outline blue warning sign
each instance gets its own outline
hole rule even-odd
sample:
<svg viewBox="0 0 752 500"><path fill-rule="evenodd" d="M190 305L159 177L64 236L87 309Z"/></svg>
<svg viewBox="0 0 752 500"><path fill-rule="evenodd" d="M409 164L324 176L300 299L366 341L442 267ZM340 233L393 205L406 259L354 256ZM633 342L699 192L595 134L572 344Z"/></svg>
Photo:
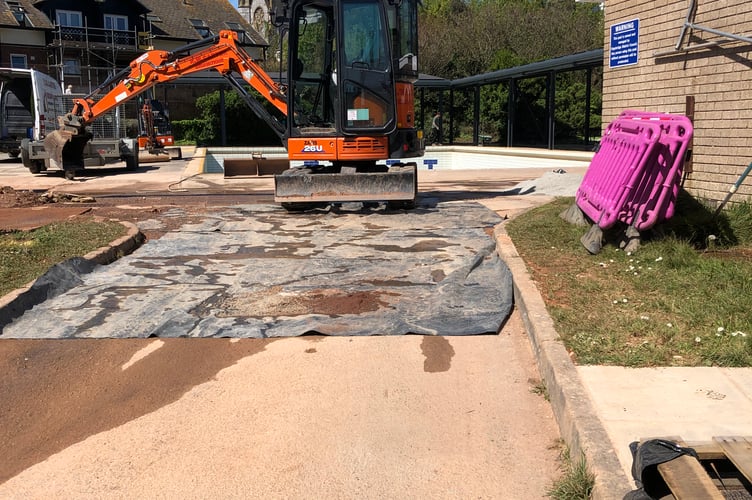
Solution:
<svg viewBox="0 0 752 500"><path fill-rule="evenodd" d="M610 29L610 42L609 65L610 68L632 65L638 63L639 41L639 19L635 19L612 25Z"/></svg>

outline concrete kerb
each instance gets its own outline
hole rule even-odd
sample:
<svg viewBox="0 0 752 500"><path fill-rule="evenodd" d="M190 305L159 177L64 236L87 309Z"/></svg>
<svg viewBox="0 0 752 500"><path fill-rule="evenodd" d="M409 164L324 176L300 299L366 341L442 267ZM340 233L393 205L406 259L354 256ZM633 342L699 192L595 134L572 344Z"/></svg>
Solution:
<svg viewBox="0 0 752 500"><path fill-rule="evenodd" d="M559 339L540 292L530 277L525 264L502 224L497 225L494 232L497 243L497 251L512 273L515 303L518 307L531 343L540 373L545 384L561 436L569 447L572 458L576 460L582 454L586 458L589 470L596 476L592 499L622 499L627 492L633 489L631 482L624 473L604 426L596 414L587 392L572 361L563 344Z"/></svg>
<svg viewBox="0 0 752 500"><path fill-rule="evenodd" d="M0 331L6 325L36 305L50 298L51 287L46 285L38 285L44 279L40 278L31 282L24 286L11 292L0 298ZM135 224L124 221L119 222L128 230L125 235L102 247L88 253L80 259L85 265L76 267L91 270L98 264L103 265L116 261L120 256L129 254L144 242L144 236ZM59 293L65 290L56 289L53 293Z"/></svg>
<svg viewBox="0 0 752 500"><path fill-rule="evenodd" d="M203 147L197 147L189 162L187 162L183 173L184 176L189 176L200 175L206 173L205 168L205 164L207 156L207 148Z"/></svg>
<svg viewBox="0 0 752 500"><path fill-rule="evenodd" d="M144 236L136 225L130 222L124 221L119 221L127 230L126 234L107 245L99 248L83 256L83 258L98 263L96 264L105 265L117 260L120 256L129 254L135 249L142 244L144 240Z"/></svg>

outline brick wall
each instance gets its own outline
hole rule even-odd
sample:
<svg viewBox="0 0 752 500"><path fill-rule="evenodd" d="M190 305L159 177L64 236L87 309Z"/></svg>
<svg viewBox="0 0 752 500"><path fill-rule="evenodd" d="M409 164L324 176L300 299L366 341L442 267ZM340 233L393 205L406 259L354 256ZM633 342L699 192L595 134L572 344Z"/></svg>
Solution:
<svg viewBox="0 0 752 500"><path fill-rule="evenodd" d="M687 13L690 0L605 0L605 50L603 96L603 124L607 124L625 108L685 114L687 96L695 96L695 130L692 168L684 187L697 198L720 201L752 159L752 43L732 42L711 48L669 53L676 47ZM752 37L752 3L748 0L697 0L695 24L733 34ZM639 18L639 54L637 65L609 69L610 25ZM725 39L707 32L688 32L683 47ZM749 176L735 196L733 201L752 200L752 176Z"/></svg>
<svg viewBox="0 0 752 500"><path fill-rule="evenodd" d="M2 44L0 47L0 67L11 67L11 54L19 54L26 55L27 59L27 67L37 69L37 66L44 65L46 70L47 56L46 49L37 47Z"/></svg>

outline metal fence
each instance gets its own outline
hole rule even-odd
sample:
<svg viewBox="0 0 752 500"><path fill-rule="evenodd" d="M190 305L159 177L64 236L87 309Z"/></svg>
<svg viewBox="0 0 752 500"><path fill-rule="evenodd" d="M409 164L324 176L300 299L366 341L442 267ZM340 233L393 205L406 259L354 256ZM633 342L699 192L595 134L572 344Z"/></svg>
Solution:
<svg viewBox="0 0 752 500"><path fill-rule="evenodd" d="M85 44L96 44L126 46L130 46L134 47L138 45L138 34L135 30L129 31L123 31L119 30L87 27L88 26L80 27L57 26L57 36L62 43L67 44L73 43L77 45L79 42Z"/></svg>
<svg viewBox="0 0 752 500"><path fill-rule="evenodd" d="M95 138L133 138L138 136L138 107L136 100L132 100L118 106L110 110L103 114L90 124L88 128L93 133ZM70 110L73 108L73 100L77 98L84 98L85 94L65 94L63 97L63 109ZM96 95L91 98L96 102L100 100L102 96Z"/></svg>

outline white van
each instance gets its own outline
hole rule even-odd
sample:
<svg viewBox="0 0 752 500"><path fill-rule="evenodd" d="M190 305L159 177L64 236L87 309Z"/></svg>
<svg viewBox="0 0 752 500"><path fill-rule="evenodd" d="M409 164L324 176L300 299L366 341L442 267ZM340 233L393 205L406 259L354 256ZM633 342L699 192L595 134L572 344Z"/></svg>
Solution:
<svg viewBox="0 0 752 500"><path fill-rule="evenodd" d="M84 165L63 165L51 159L44 147L43 141L47 134L57 129L57 118L70 111L71 96L64 96L60 84L52 77L33 69L0 68L0 151L15 157L20 154L24 165L34 174L49 170L63 170L66 178L73 178L77 169L87 166L98 166L117 161L125 161L126 169L132 170L138 167L138 150L137 139L103 138L98 137L89 142L84 151Z"/></svg>
<svg viewBox="0 0 752 500"><path fill-rule="evenodd" d="M40 141L44 139L46 131L55 129L57 116L65 113L61 97L62 93L60 86L54 79L43 73L30 69L0 68L0 151L15 157L21 153L21 140L26 139Z"/></svg>

